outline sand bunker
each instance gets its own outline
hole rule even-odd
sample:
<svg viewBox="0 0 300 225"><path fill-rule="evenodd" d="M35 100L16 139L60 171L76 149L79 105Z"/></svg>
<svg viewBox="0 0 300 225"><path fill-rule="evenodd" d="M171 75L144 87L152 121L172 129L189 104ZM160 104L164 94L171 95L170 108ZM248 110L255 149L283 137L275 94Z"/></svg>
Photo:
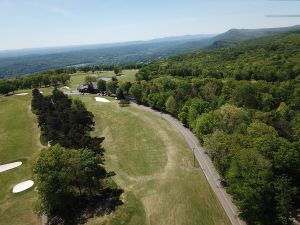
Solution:
<svg viewBox="0 0 300 225"><path fill-rule="evenodd" d="M17 94L14 95L18 96L21 96L28 95L28 93L21 93Z"/></svg>
<svg viewBox="0 0 300 225"><path fill-rule="evenodd" d="M23 162L17 161L19 162L10 163L8 164L0 165L0 173L6 171L17 167L23 164L21 163Z"/></svg>
<svg viewBox="0 0 300 225"><path fill-rule="evenodd" d="M63 89L65 89L69 90L70 88L67 86L63 86Z"/></svg>
<svg viewBox="0 0 300 225"><path fill-rule="evenodd" d="M18 193L24 191L28 189L34 185L34 182L31 180L27 180L27 181L20 183L14 186L14 187L12 191L14 193Z"/></svg>
<svg viewBox="0 0 300 225"><path fill-rule="evenodd" d="M104 98L99 97L95 97L95 100L98 102L106 102L104 103L110 102L110 101Z"/></svg>

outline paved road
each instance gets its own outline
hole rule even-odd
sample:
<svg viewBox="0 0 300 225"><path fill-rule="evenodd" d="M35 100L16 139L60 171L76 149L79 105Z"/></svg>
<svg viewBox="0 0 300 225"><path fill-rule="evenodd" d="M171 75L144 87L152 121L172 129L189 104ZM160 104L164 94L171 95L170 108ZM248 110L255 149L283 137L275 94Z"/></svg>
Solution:
<svg viewBox="0 0 300 225"><path fill-rule="evenodd" d="M134 103L130 103L134 106L153 113L158 115L172 124L184 137L188 144L192 150L208 182L215 193L220 202L229 218L232 224L233 225L246 225L246 223L240 219L239 220L237 207L234 204L230 195L226 193L225 189L222 186L220 182L220 177L218 173L214 167L212 162L210 158L205 153L204 149L202 148L194 134L188 129L183 126L182 123L173 117L167 114L163 114L148 107L142 106Z"/></svg>

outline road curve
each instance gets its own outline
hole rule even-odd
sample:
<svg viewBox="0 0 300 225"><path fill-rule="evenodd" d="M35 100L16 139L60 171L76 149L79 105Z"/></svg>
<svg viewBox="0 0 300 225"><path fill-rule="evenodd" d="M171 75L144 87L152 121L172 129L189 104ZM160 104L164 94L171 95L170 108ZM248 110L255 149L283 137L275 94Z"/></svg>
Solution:
<svg viewBox="0 0 300 225"><path fill-rule="evenodd" d="M247 224L238 217L238 209L234 204L230 195L226 193L225 189L222 186L220 182L220 176L216 170L211 160L207 155L195 136L190 130L183 126L181 122L176 119L168 114L164 114L160 112L144 106L131 102L131 105L158 115L173 125L184 137L186 141L192 150L206 178L212 189L215 193L226 213L232 224L233 225L245 225Z"/></svg>

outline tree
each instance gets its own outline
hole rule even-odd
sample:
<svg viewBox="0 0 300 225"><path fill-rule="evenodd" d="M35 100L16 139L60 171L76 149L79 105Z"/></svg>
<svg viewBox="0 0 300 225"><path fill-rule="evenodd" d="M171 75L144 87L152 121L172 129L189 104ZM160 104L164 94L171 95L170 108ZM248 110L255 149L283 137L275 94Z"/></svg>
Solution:
<svg viewBox="0 0 300 225"><path fill-rule="evenodd" d="M116 94L116 93L118 86L118 82L114 81L109 81L107 82L106 83L106 90L109 95Z"/></svg>
<svg viewBox="0 0 300 225"><path fill-rule="evenodd" d="M129 91L130 94L134 97L138 104L139 102L139 105L142 101L142 87L140 83L137 82L133 84Z"/></svg>
<svg viewBox="0 0 300 225"><path fill-rule="evenodd" d="M43 96L38 89L33 89L32 93L33 99L32 97L31 107L33 112L37 114L41 110L43 102Z"/></svg>
<svg viewBox="0 0 300 225"><path fill-rule="evenodd" d="M274 183L275 196L276 206L276 220L277 224L286 225L294 224L292 222L292 221L294 202L295 197L297 194L297 188L291 186L291 182L289 178L288 177L283 175L277 178Z"/></svg>
<svg viewBox="0 0 300 225"><path fill-rule="evenodd" d="M17 89L14 83L9 81L0 81L0 94L7 95L11 92L15 91Z"/></svg>
<svg viewBox="0 0 300 225"><path fill-rule="evenodd" d="M247 221L250 221L250 224L273 224L272 221L273 221L272 214L268 213L272 205L269 199L272 199L270 190L272 173L271 168L271 163L255 150L253 149L242 149L232 163L229 171L226 177L228 185L229 185L228 189L231 194L235 197L237 206L241 209L241 217Z"/></svg>
<svg viewBox="0 0 300 225"><path fill-rule="evenodd" d="M97 86L100 93L104 93L106 90L106 81L101 79L99 81L98 79Z"/></svg>
<svg viewBox="0 0 300 225"><path fill-rule="evenodd" d="M129 91L132 85L131 82L125 81L127 82L121 82L120 84L120 88L126 96L127 95L129 94Z"/></svg>
<svg viewBox="0 0 300 225"><path fill-rule="evenodd" d="M122 90L119 88L118 88L116 92L116 95L119 100L124 100L125 98L125 97Z"/></svg>
<svg viewBox="0 0 300 225"><path fill-rule="evenodd" d="M236 133L234 134L227 134L223 131L219 130L216 130L213 134L209 135L207 135L204 139L204 147L216 166L222 177L225 177L226 174L231 165L233 158L238 154L240 150L248 145L249 141L244 135Z"/></svg>
<svg viewBox="0 0 300 225"><path fill-rule="evenodd" d="M258 108L259 105L256 93L256 90L255 85L249 82L245 81L242 81L238 83L236 88L235 89L233 95L233 99L239 107L240 106L252 108Z"/></svg>
<svg viewBox="0 0 300 225"><path fill-rule="evenodd" d="M177 107L176 103L175 98L171 95L167 100L165 104L165 105L167 112L172 113L170 114L176 115L177 111Z"/></svg>
<svg viewBox="0 0 300 225"><path fill-rule="evenodd" d="M118 75L121 71L122 73L122 71L121 67L114 67L114 71L115 75Z"/></svg>
<svg viewBox="0 0 300 225"><path fill-rule="evenodd" d="M66 149L58 145L56 145L42 151L34 166L34 173L38 190L40 202L40 213L45 213L50 216L58 215L63 218L68 216L70 211L75 211L77 206L73 204L78 202L78 197L85 195L91 197L101 193L101 180L106 177L106 172L102 165L101 158L90 151L85 149L79 150Z"/></svg>
<svg viewBox="0 0 300 225"><path fill-rule="evenodd" d="M249 121L248 115L246 111L243 109L232 105L226 104L219 109L219 112L221 117L222 129L228 133L231 133L236 129L242 124L247 124Z"/></svg>
<svg viewBox="0 0 300 225"><path fill-rule="evenodd" d="M195 126L193 129L200 141L203 142L203 140L206 134L207 135L212 133L219 127L220 121L220 116L218 113L214 112L208 112L210 113L205 113L200 116L196 119Z"/></svg>

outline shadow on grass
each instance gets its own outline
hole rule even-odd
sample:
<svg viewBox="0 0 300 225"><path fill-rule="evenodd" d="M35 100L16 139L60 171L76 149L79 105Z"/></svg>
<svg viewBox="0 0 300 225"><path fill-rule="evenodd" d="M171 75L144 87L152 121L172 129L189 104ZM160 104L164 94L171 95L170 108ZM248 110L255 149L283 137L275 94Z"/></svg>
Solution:
<svg viewBox="0 0 300 225"><path fill-rule="evenodd" d="M90 198L86 196L79 196L75 199L73 198L70 202L70 199L66 200L70 203L67 211L60 215L50 216L47 225L73 225L82 224L86 223L89 218L96 216L101 216L109 214L115 210L119 206L124 203L119 199L124 190L118 189L107 188L102 191L101 195L93 196L95 197Z"/></svg>

